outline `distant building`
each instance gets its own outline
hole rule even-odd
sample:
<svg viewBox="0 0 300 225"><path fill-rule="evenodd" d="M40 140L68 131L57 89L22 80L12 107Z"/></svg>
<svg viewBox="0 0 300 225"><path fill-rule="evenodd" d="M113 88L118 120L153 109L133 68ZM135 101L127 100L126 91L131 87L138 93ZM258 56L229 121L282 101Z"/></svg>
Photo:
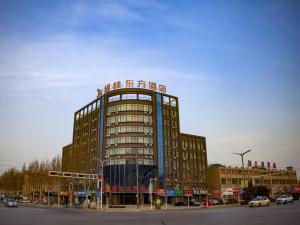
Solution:
<svg viewBox="0 0 300 225"><path fill-rule="evenodd" d="M246 188L251 182L254 186L263 185L269 188L271 197L274 197L280 193L289 192L293 192L294 189L297 183L297 179L296 172L292 167L287 167L286 170L281 170L274 168L267 168L261 167L255 166L257 167L248 167L244 169L245 177L245 184ZM240 188L243 188L243 177L242 168L236 167L225 166L218 164L214 164L209 166L208 171L208 189L211 194L216 197L232 197L237 199L239 192Z"/></svg>
<svg viewBox="0 0 300 225"><path fill-rule="evenodd" d="M95 158L104 160L104 192L111 197L110 203L122 204L135 203L137 188L144 202L149 201L150 178L153 185L153 193L163 196L167 195L170 201L174 201L178 197L192 196L199 198L207 193L207 157L205 137L180 133L179 109L178 98L167 94L164 86L151 82L147 86L144 81L139 81L138 85L134 85L133 81L126 81L125 85L115 81L112 86L106 85L104 94L99 89L97 98L74 113L73 142L63 148L62 167L64 171L97 174L101 173L101 164ZM79 190L84 188L80 185L74 186Z"/></svg>

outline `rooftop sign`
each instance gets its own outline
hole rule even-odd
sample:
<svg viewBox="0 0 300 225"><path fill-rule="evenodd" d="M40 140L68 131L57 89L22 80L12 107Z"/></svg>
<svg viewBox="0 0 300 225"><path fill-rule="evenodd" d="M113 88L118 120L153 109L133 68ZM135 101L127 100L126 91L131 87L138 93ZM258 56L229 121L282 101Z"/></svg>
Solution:
<svg viewBox="0 0 300 225"><path fill-rule="evenodd" d="M104 94L110 91L123 88L141 88L156 91L158 91L162 93L166 93L166 86L162 85L158 85L157 83L153 82L148 82L148 84L143 80L139 80L135 83L133 80L126 80L125 83L121 83L121 81L119 81L113 82L112 86L110 83L105 85L104 88L105 89L97 89L97 97L100 97L103 93L104 91Z"/></svg>

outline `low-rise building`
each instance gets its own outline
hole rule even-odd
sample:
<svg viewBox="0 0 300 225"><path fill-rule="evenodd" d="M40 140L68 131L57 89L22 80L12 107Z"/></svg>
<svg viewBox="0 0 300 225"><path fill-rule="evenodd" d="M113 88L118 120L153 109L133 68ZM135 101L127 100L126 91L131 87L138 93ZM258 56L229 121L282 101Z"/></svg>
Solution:
<svg viewBox="0 0 300 225"><path fill-rule="evenodd" d="M243 169L239 167L224 166L219 164L211 164L208 169L208 190L213 196L221 198L226 197L230 197L238 199L240 193L242 188L247 187L251 184L254 186L258 186L262 185L267 187L270 191L270 197L276 197L278 194L288 192L293 192L294 189L297 183L297 179L296 172L291 166L285 168L285 170L273 168L255 167L248 167L244 169L244 176L243 173ZM245 183L243 178L243 177L245 177Z"/></svg>

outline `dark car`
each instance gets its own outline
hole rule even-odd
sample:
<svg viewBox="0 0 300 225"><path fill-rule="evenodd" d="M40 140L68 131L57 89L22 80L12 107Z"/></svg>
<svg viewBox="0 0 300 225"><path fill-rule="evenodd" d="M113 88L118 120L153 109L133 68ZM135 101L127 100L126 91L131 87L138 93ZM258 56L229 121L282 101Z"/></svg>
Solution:
<svg viewBox="0 0 300 225"><path fill-rule="evenodd" d="M187 203L182 201L178 201L180 202L177 202L173 205L178 206L187 206Z"/></svg>
<svg viewBox="0 0 300 225"><path fill-rule="evenodd" d="M17 201L14 199L8 199L5 203L5 207L15 207L15 209L18 205L17 206Z"/></svg>

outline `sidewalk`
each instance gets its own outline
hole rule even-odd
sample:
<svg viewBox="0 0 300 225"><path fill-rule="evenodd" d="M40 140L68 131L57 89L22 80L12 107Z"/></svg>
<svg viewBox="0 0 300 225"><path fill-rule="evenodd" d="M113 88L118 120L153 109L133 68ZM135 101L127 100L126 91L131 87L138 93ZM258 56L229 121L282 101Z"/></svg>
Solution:
<svg viewBox="0 0 300 225"><path fill-rule="evenodd" d="M191 207L185 206L180 206L168 205L167 207L164 205L161 206L161 209L156 209L154 204L151 209L150 205L148 205L140 206L138 209L136 205L126 205L126 207L124 208L107 208L107 206L104 206L102 211L105 212L130 212L149 211L157 211L176 210L197 210L209 208L210 209L217 208L230 207L234 207L241 206L238 204L233 204L229 205L220 205L205 207L207 206L189 206Z"/></svg>
<svg viewBox="0 0 300 225"><path fill-rule="evenodd" d="M209 206L210 207L202 206L189 206L191 207L185 206L175 206L170 204L166 207L165 205L162 205L160 209L156 209L154 204L152 207L152 210L150 205L144 205L139 207L139 208L135 205L127 205L126 204L124 208L108 208L107 205L103 205L103 207L102 211L100 209L97 211L96 208L75 208L73 207L70 208L68 207L64 209L83 210L90 211L99 212L104 212L102 213L109 212L132 212L151 211L155 211L160 212L158 211L177 210L198 210L218 208L229 207L234 207L241 206L238 204L223 205ZM50 205L52 206L37 204L38 205L33 204L29 204L34 207L49 208L64 208L63 205Z"/></svg>

